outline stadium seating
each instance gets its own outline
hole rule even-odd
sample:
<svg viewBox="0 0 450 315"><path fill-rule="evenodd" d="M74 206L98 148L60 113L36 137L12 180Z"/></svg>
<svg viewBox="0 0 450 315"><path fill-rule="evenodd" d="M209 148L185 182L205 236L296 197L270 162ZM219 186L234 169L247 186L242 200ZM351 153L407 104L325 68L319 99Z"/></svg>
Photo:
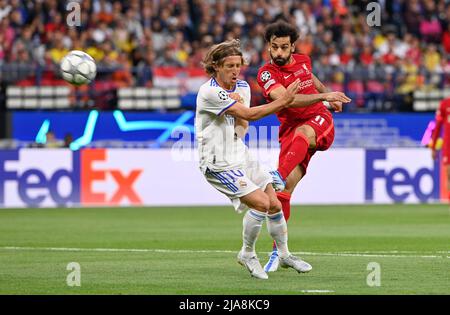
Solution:
<svg viewBox="0 0 450 315"><path fill-rule="evenodd" d="M450 97L450 87L442 90L432 90L430 91L418 90L414 92L414 98L413 109L416 111L432 111L436 110L439 106L440 101L444 98Z"/></svg>
<svg viewBox="0 0 450 315"><path fill-rule="evenodd" d="M70 88L66 86L31 86L27 87L13 86L8 87L6 92L7 98L7 102L6 104L8 109L53 109L70 108L70 103L69 98L70 92Z"/></svg>
<svg viewBox="0 0 450 315"><path fill-rule="evenodd" d="M122 88L118 89L118 107L123 110L133 110L138 109L142 110L157 109L175 109L181 106L180 94L178 88L154 88L137 87L133 88Z"/></svg>

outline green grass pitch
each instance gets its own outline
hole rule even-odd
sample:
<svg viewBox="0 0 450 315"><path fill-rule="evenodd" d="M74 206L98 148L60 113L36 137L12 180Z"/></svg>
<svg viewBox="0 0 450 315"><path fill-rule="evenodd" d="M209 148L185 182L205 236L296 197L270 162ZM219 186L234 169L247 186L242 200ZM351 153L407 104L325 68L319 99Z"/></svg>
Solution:
<svg viewBox="0 0 450 315"><path fill-rule="evenodd" d="M221 294L239 295L284 294L290 295L317 294L450 294L450 211L448 205L362 205L358 206L294 206L289 224L289 245L291 250L313 265L313 270L307 274L299 274L290 268L269 274L269 280L258 280L250 277L249 272L236 263L236 254L241 245L242 216L235 213L231 207L125 208L47 209L0 209L0 294L189 294L198 295ZM258 256L264 265L272 244L264 226L257 245ZM67 286L66 279L71 271L66 269L70 262L80 263L81 286ZM378 263L380 268L380 286L369 286L366 278L374 271L367 266L371 263Z"/></svg>

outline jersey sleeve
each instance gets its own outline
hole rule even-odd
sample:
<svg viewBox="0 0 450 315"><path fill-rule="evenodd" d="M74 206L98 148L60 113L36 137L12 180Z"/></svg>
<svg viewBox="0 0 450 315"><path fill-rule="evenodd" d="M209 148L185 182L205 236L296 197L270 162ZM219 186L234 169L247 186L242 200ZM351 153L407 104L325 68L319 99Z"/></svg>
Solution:
<svg viewBox="0 0 450 315"><path fill-rule="evenodd" d="M278 87L283 85L278 73L272 69L271 69L267 67L262 67L259 71L257 77L257 81L263 92L263 96L267 99L271 98L270 97L270 92L274 89Z"/></svg>
<svg viewBox="0 0 450 315"><path fill-rule="evenodd" d="M204 111L212 113L218 116L222 115L225 111L236 103L236 101L230 98L226 91L219 87L209 87L201 91L201 95L204 99L204 103L203 108Z"/></svg>

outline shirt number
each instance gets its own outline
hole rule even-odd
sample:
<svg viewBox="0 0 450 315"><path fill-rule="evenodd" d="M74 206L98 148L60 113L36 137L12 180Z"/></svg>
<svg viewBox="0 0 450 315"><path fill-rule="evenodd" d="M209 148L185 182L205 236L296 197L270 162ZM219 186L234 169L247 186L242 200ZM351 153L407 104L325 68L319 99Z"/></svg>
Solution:
<svg viewBox="0 0 450 315"><path fill-rule="evenodd" d="M317 115L314 120L314 121L320 125L320 126L324 123L325 119L319 115Z"/></svg>

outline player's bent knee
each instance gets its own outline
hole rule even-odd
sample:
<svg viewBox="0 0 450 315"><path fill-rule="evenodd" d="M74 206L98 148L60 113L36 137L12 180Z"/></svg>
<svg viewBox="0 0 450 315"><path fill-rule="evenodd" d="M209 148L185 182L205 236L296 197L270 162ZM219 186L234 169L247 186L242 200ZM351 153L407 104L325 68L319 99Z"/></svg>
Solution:
<svg viewBox="0 0 450 315"><path fill-rule="evenodd" d="M310 149L311 148L314 148L316 145L316 135L315 131L312 127L307 125L305 125L298 127L296 130L297 133L299 133L303 134L306 138L309 144Z"/></svg>
<svg viewBox="0 0 450 315"><path fill-rule="evenodd" d="M258 210L262 212L269 212L270 208L270 204L269 200L262 200L257 203L257 210Z"/></svg>
<svg viewBox="0 0 450 315"><path fill-rule="evenodd" d="M262 212L268 212L270 209L270 202L267 197L267 200L259 200L255 202L254 208L259 211Z"/></svg>
<svg viewBox="0 0 450 315"><path fill-rule="evenodd" d="M264 192L260 191L255 191L248 196L243 200L249 207L258 211L266 213L269 211L270 205L270 200L269 198Z"/></svg>
<svg viewBox="0 0 450 315"><path fill-rule="evenodd" d="M280 212L282 210L282 206L281 202L277 199L273 200L271 200L269 212L269 214L272 214Z"/></svg>

